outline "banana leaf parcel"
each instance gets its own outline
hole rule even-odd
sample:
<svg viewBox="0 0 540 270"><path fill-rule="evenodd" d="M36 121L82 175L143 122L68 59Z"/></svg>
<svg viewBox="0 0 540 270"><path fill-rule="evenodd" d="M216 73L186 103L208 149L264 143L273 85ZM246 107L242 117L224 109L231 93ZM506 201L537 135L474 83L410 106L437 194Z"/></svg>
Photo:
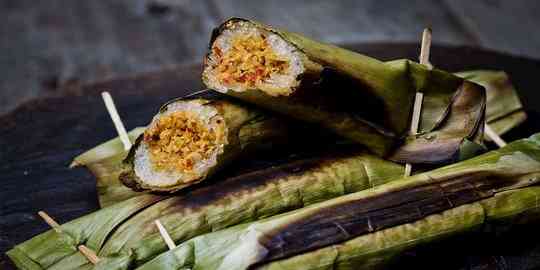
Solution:
<svg viewBox="0 0 540 270"><path fill-rule="evenodd" d="M174 196L161 196L141 193L137 196L104 208L90 215L79 218L62 226L68 234L60 234L49 231L33 238L15 247L8 255L14 256L13 261L23 269L77 269L83 265L85 259L76 252L76 246L83 243L93 243L89 246L96 251L104 263L122 261L125 266L133 267L156 256L167 249L153 222L159 218L175 241L179 243L201 234L270 216L356 191L382 184L403 174L403 166L362 152L349 150L297 161L280 166L252 172L213 183L207 186ZM124 216L112 226L109 221L114 212L119 211L128 204L140 203L151 199L153 203L139 208L128 216ZM109 265L104 269L112 269Z"/></svg>
<svg viewBox="0 0 540 270"><path fill-rule="evenodd" d="M473 228L491 220L512 218L520 214L539 214L538 196L540 187L540 133L529 138L516 141L505 147L468 160L362 191L343 196L276 216L196 237L167 252L138 268L142 270L159 269L244 269L252 268L291 269L300 266L304 269L357 269L364 266L371 267L381 260L378 255L386 259L400 249Z"/></svg>
<svg viewBox="0 0 540 270"><path fill-rule="evenodd" d="M126 165L126 170L120 174L120 180L126 185L137 191L146 190L174 192L202 181L239 156L255 148L271 147L273 143L291 140L288 121L274 117L255 108L231 101L228 97L214 92L202 91L197 94L174 100L169 102L162 107L143 133L136 141L125 161Z"/></svg>
<svg viewBox="0 0 540 270"><path fill-rule="evenodd" d="M297 34L269 27L256 22L237 18L228 20L214 30L210 43L210 50L206 58L202 78L207 87L288 116L305 121L319 124L332 131L367 147L371 152L398 162L436 164L453 162L470 153L476 153L482 141L485 106L485 93L483 87L441 70L435 69L431 70L420 64L407 60L384 62L335 46L317 42ZM414 97L416 91L424 92L424 99L419 134L407 135Z"/></svg>
<svg viewBox="0 0 540 270"><path fill-rule="evenodd" d="M479 71L458 72L457 74L482 85L486 87L487 99L486 117L491 127L500 135L517 126L527 119L516 92L506 73L498 71L479 70ZM96 177L100 205L103 207L140 194L125 187L118 179L122 167L120 162L128 155L123 149L121 142L117 138L102 144L82 154L74 160L72 166L86 166ZM133 141L143 133L144 128L138 128L130 133Z"/></svg>

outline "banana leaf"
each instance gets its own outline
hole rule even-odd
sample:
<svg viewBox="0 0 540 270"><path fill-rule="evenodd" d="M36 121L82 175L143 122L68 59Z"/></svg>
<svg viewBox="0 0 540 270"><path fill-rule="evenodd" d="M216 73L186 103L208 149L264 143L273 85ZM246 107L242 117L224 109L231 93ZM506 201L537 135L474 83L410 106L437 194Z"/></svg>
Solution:
<svg viewBox="0 0 540 270"><path fill-rule="evenodd" d="M13 261L18 268L23 269L81 269L88 268L88 262L86 258L77 251L77 245L84 244L89 248L93 250L98 250L103 244L110 233L120 224L134 214L164 198L148 194L145 194L132 198L61 225L61 232L57 232L52 229L35 237L30 241L24 242L6 253Z"/></svg>
<svg viewBox="0 0 540 270"><path fill-rule="evenodd" d="M404 248L474 228L492 220L510 219L522 214L538 214L539 208L537 199L540 192L540 133L529 138L516 141L502 148L465 161L382 185L377 187L343 196L279 215L196 237L157 257L137 269L246 269L250 268L291 269L299 266L303 269L357 269L364 266L371 267L395 255Z"/></svg>
<svg viewBox="0 0 540 270"><path fill-rule="evenodd" d="M142 192L136 192L129 188L119 181L119 176L123 169L122 161L124 160L128 153L124 148L120 138L116 137L89 150L74 158L73 162L71 163L70 167L74 167L83 166L91 172L96 178L96 186L98 195L99 205L103 208L111 205L142 194ZM131 141L135 141L144 131L145 127L139 127L127 132Z"/></svg>
<svg viewBox="0 0 540 270"><path fill-rule="evenodd" d="M488 125L498 134L503 134L525 121L527 117L522 104L517 94L516 90L512 84L507 73L503 71L483 70L475 70L471 71L465 71L456 73L456 75L486 87L487 108L486 106L486 120ZM484 139L491 140L487 135Z"/></svg>
<svg viewBox="0 0 540 270"><path fill-rule="evenodd" d="M256 22L232 17L215 29L210 41L210 50L206 58L202 81L210 88L300 120L316 123L367 147L371 152L398 162L435 164L452 162L465 157L464 153L474 153L481 148L486 100L483 87L441 70L428 68L410 60L397 60L386 63L339 47L314 41L298 34L276 29ZM408 134L414 96L417 91L425 93L419 134ZM263 48L268 55L258 55ZM259 59L261 66L251 59ZM241 74L237 79L235 74Z"/></svg>
<svg viewBox="0 0 540 270"><path fill-rule="evenodd" d="M100 243L91 245L105 264L120 261L131 267L148 260L167 249L153 222L158 218L168 230L174 240L179 243L201 234L270 216L356 191L376 186L402 175L404 170L402 166L373 156L361 151L353 151L346 144L343 149L315 157L291 162L284 165L248 173L221 181L174 196L163 196L143 194L105 208L94 213L91 219L82 218L75 222L79 227L102 228L101 222L107 222L111 209L119 209L123 205L147 198L154 198L154 203L125 217L113 227L91 234L86 238L81 238L77 232L70 233L71 237L82 241L71 241L65 245L74 250L78 244L92 242ZM17 246L7 254L23 269L63 268L67 269L76 264L68 264L64 262L74 260L80 263L79 254L71 254L52 252L57 245L56 238L47 238L47 245L51 246L49 255L40 254L39 246L44 244L40 235ZM37 267L29 267L29 261L36 263ZM75 226L70 222L65 225L69 227ZM100 237L99 242L93 236ZM102 240L106 235L107 241ZM105 269L112 269L110 265Z"/></svg>

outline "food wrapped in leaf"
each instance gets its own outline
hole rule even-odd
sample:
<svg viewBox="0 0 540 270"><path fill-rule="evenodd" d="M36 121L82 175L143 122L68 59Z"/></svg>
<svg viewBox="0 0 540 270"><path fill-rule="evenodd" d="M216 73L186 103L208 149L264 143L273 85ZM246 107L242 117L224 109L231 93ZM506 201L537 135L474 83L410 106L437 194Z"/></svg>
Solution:
<svg viewBox="0 0 540 270"><path fill-rule="evenodd" d="M205 91L201 94L171 101L163 106L147 127L143 134L139 137L126 158L127 170L120 175L121 182L136 190L168 191L172 192L200 182L233 159L251 149L263 146L269 146L273 143L287 140L288 129L286 123L259 110L234 102L221 95Z"/></svg>
<svg viewBox="0 0 540 270"><path fill-rule="evenodd" d="M522 104L516 91L507 73L503 71L483 70L474 70L455 73L459 76L479 84L485 87L487 96L486 119L487 123L496 133L501 134L505 133L525 121L527 117ZM491 140L488 136L485 140Z"/></svg>
<svg viewBox="0 0 540 270"><path fill-rule="evenodd" d="M154 224L154 220L159 219L166 228L174 241L179 243L201 234L270 216L356 191L361 190L382 184L403 174L403 166L376 157L361 151L353 151L349 145L328 153L294 161L278 166L247 173L175 196L155 196L159 201L122 220L122 224L104 231L95 231L91 228L101 228L101 220L108 221L107 217L100 218L100 212L111 214L110 208L118 208L117 203L93 214L92 218L83 217L65 225L69 227L75 221L81 229L90 228L83 233L79 231L69 231L73 239L68 242L74 246L86 242L95 242L94 235L107 236L107 240L96 247L105 269L114 269L113 265L121 261L124 266L133 267L154 257L167 249ZM77 258L79 254L67 252L53 252L37 259L35 255L41 251L30 248L39 244L45 236L38 236L16 247L10 254L16 254L14 260L23 264L27 260L37 261L40 265L42 260L49 262L56 267L69 268L63 264L70 257ZM54 237L47 238L48 245L55 247L58 235L53 234ZM143 194L128 200L132 202L140 198L144 200L148 194Z"/></svg>
<svg viewBox="0 0 540 270"><path fill-rule="evenodd" d="M382 185L377 187L343 196L270 218L199 236L192 239L144 264L140 269L246 269L250 268L291 269L300 265L305 269L346 269L362 267L371 267L407 247L470 229L493 219L510 219L524 213L540 213L537 197L540 193L540 133L531 137L514 142L503 148L482 155L472 159Z"/></svg>
<svg viewBox="0 0 540 270"><path fill-rule="evenodd" d="M405 163L440 163L451 162L477 152L482 141L485 106L485 93L483 87L441 70L431 70L420 64L407 60L399 60L386 63L342 48L314 41L297 34L275 29L249 20L234 18L225 22L214 31L202 76L203 81L208 87L283 114L302 120L319 124L341 135L365 146L373 153L382 156L390 155L393 160ZM414 97L416 91L424 92L424 102L420 125L420 133L407 136Z"/></svg>
<svg viewBox="0 0 540 270"><path fill-rule="evenodd" d="M75 159L73 165L84 165L93 173L96 178L100 205L103 207L140 194L127 188L117 180L121 167L120 162L127 154L123 149L120 139L116 138L84 153ZM487 87L487 102L486 117L493 128L499 135L520 124L525 116L520 106L503 106L500 104L507 104L509 99L513 100L512 104L520 104L515 90L508 80L506 73L497 71L471 71L456 73L461 76L465 76ZM137 137L144 131L141 127L130 132L133 141ZM497 128L502 125L506 128ZM493 107L497 109L490 109Z"/></svg>

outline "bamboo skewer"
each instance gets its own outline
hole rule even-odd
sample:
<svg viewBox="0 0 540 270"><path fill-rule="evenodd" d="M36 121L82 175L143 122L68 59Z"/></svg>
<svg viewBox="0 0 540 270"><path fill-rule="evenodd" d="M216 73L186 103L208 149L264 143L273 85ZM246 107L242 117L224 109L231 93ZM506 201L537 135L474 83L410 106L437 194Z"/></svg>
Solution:
<svg viewBox="0 0 540 270"><path fill-rule="evenodd" d="M108 112L112 120L121 140L126 151L130 149L132 145L122 121L118 113L113 100L109 92L105 91L101 93L104 102Z"/></svg>
<svg viewBox="0 0 540 270"><path fill-rule="evenodd" d="M84 256L93 264L97 264L100 260L100 259L95 253L95 252L88 248L84 245L79 245L78 248L79 252Z"/></svg>
<svg viewBox="0 0 540 270"><path fill-rule="evenodd" d="M167 245L170 250L174 249L176 246L174 242L164 227L158 219L156 219L155 222L161 236Z"/></svg>
<svg viewBox="0 0 540 270"><path fill-rule="evenodd" d="M486 123L484 127L485 134L496 144L500 147L504 147L507 144L494 130Z"/></svg>
<svg viewBox="0 0 540 270"><path fill-rule="evenodd" d="M59 224L46 213L43 211L39 211L38 214L46 223L58 233L60 233L62 232Z"/></svg>
<svg viewBox="0 0 540 270"><path fill-rule="evenodd" d="M426 65L431 70L432 66L429 62L430 51L431 43L432 37L431 39L432 34L431 29L427 28L423 31L421 48L419 60L420 64ZM413 135L418 133L418 131L421 113L423 97L423 92L417 92L415 96L411 126L410 131ZM412 171L412 165L408 162L405 167L405 171L404 176L410 176Z"/></svg>
<svg viewBox="0 0 540 270"><path fill-rule="evenodd" d="M79 251L83 256L87 258L87 260L93 264L97 264L100 260L100 258L95 254L96 253L84 245L82 245L82 244L77 247ZM58 223L44 211L39 211L38 214L46 223L58 233L62 233L62 230L60 224Z"/></svg>

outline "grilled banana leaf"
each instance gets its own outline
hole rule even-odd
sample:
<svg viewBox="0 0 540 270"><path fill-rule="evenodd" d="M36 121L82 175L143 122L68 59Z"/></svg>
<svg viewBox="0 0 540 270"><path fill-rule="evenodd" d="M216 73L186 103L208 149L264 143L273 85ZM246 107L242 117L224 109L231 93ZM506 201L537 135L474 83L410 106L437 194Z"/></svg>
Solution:
<svg viewBox="0 0 540 270"><path fill-rule="evenodd" d="M495 132L499 134L503 134L525 121L527 117L516 90L512 84L510 79L507 73L503 71L483 70L475 70L456 73L459 76L486 87L487 106L486 111L486 121ZM487 135L485 140L491 140Z"/></svg>
<svg viewBox="0 0 540 270"><path fill-rule="evenodd" d="M467 148L482 141L485 105L485 93L483 87L438 69L430 70L424 66L409 60L399 60L386 63L336 46L320 43L297 34L277 29L244 19L234 18L228 20L214 30L210 43L210 50L206 58L202 79L208 87L294 118L319 124L326 128L367 147L371 152L381 156L389 156L398 162L439 164L457 160L466 152L475 152ZM419 134L407 135L414 97L416 91L425 93Z"/></svg>
<svg viewBox="0 0 540 270"><path fill-rule="evenodd" d="M173 196L162 196L143 194L105 208L92 214L92 218L82 218L74 222L81 228L100 228L103 222L108 222L109 215L126 204L136 202L140 199L153 198L155 202L122 219L122 224L95 233L101 238L97 241L91 233L81 238L77 232L69 234L75 239L66 244L62 244L62 249L75 250L78 244L92 242L100 243L90 246L95 249L102 260L101 265L106 269L115 269L112 265L121 261L125 266L133 267L156 256L167 249L153 222L159 218L174 240L179 243L201 234L270 216L353 192L382 184L403 174L404 168L399 165L362 152L346 150L339 152L293 162L284 165L248 173L221 181L217 181L206 187L199 188L184 194ZM60 238L47 238L47 243L43 243L42 234L15 247L9 254L22 269L41 269L52 268L73 269L66 261L76 261L78 266L80 254L54 251ZM47 244L50 248L48 254L42 254L38 246ZM28 267L32 262L45 267ZM70 227L75 226L71 222L64 225ZM43 235L54 234L49 231Z"/></svg>
<svg viewBox="0 0 540 270"><path fill-rule="evenodd" d="M432 240L476 227L493 219L510 219L520 214L538 214L539 208L537 200L540 190L540 133L529 138L516 141L502 148L465 161L382 185L374 188L350 194L266 219L233 227L196 237L167 252L138 268L142 270L153 269L245 269L258 267L280 269L291 269L301 265L303 269L344 269L363 266L370 267L394 255L401 249L423 242Z"/></svg>

